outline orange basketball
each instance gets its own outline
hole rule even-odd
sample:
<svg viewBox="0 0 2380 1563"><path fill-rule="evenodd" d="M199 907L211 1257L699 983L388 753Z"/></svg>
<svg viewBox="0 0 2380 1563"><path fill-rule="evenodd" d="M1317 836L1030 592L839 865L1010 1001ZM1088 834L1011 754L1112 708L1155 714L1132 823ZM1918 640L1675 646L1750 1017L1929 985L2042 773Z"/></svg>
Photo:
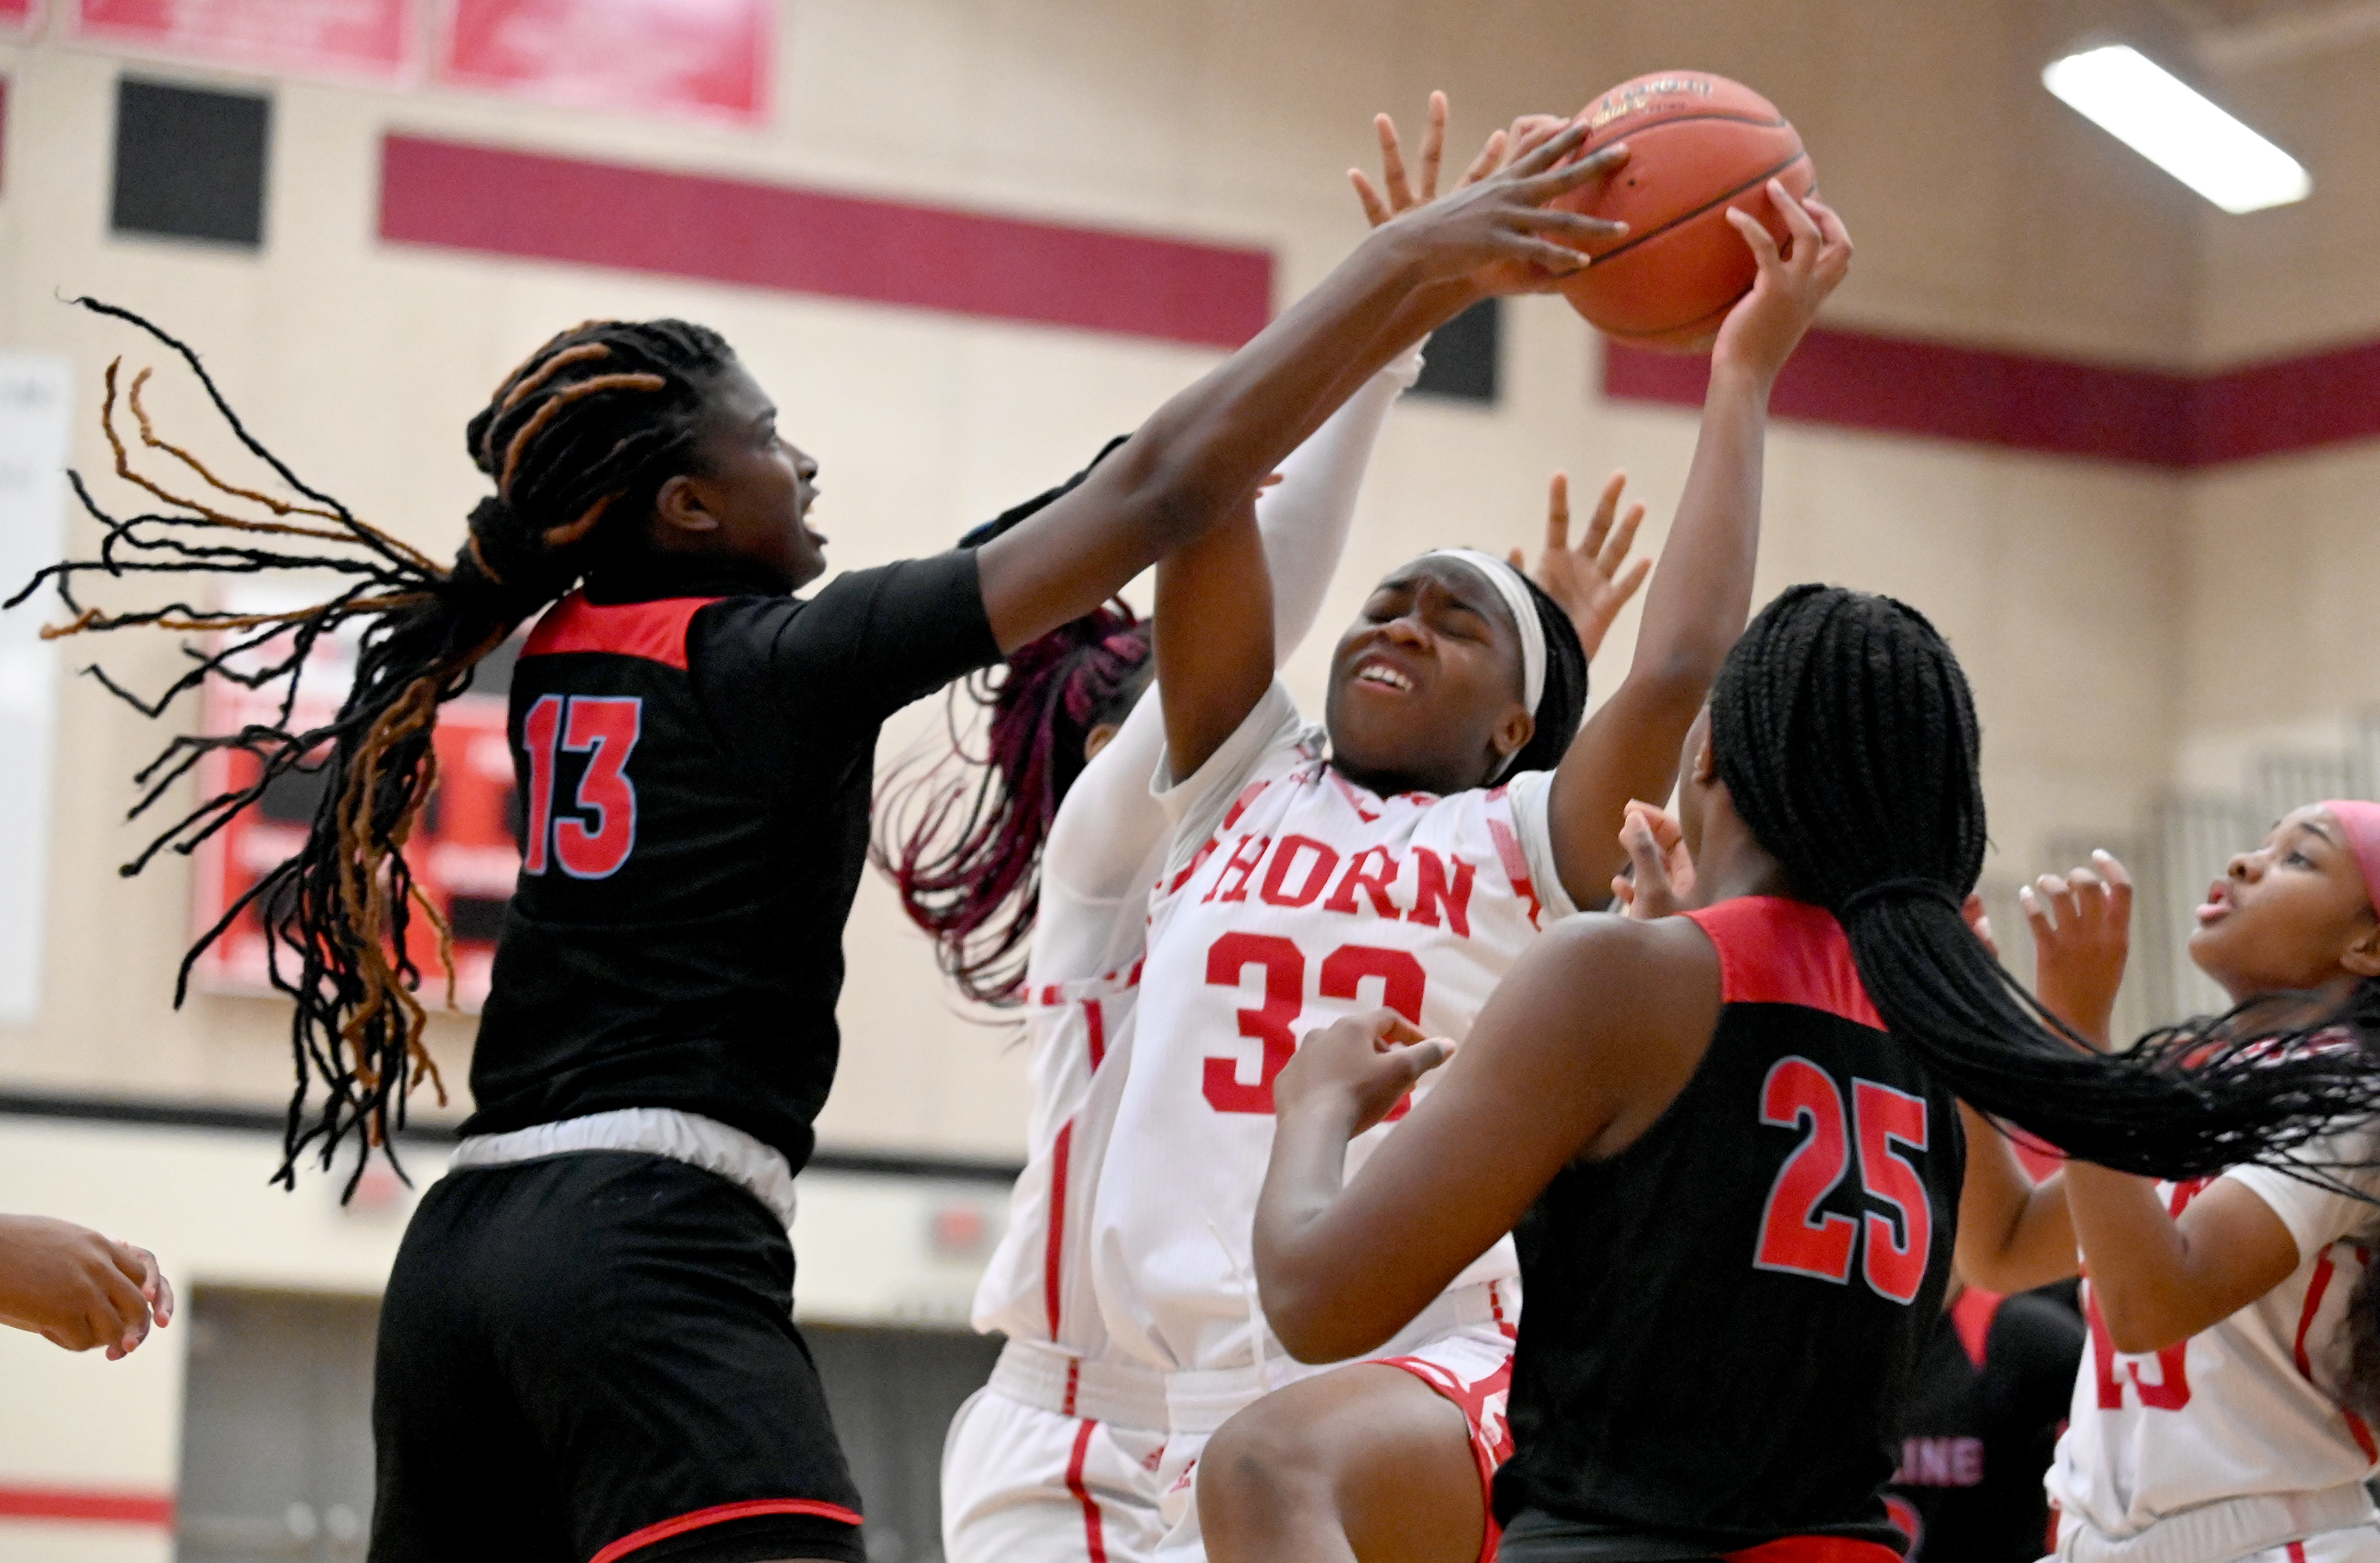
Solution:
<svg viewBox="0 0 2380 1563"><path fill-rule="evenodd" d="M1633 345L1694 351L1708 345L1728 309L1750 289L1757 271L1752 252L1724 213L1731 207L1753 214L1783 244L1789 230L1765 192L1766 181L1776 177L1798 199L1815 188L1814 169L1796 130L1767 100L1727 78L1696 71L1666 71L1635 79L1608 91L1583 114L1591 128L1586 153L1625 139L1631 158L1616 174L1556 203L1594 216L1628 222L1627 235L1586 246L1597 262L1561 288L1575 309L1601 331Z"/></svg>

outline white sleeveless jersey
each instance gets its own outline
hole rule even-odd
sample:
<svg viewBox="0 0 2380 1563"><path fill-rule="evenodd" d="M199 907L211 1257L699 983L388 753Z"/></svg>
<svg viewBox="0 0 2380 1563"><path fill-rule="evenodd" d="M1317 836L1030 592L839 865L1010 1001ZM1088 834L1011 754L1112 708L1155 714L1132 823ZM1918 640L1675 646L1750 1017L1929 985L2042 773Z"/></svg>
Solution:
<svg viewBox="0 0 2380 1563"><path fill-rule="evenodd" d="M2349 1487L2380 1472L2380 1441L2337 1397L2345 1364L2347 1302L2380 1239L2380 1207L2256 1165L2224 1174L2261 1197L2291 1231L2302 1263L2289 1278L2261 1299L2188 1339L2151 1354L2114 1351L2096 1302L2084 1289L2093 1347L2078 1375L2070 1416L2045 1484L2058 1508L2111 1539L2136 1534L2161 1519L2222 1499ZM2358 1131L2319 1141L2302 1154L2322 1162L2367 1162L2380 1146L2371 1133ZM2211 1181L2158 1186L2175 1216ZM2380 1169L2347 1173L2347 1182L2380 1195Z"/></svg>
<svg viewBox="0 0 2380 1563"><path fill-rule="evenodd" d="M1172 786L1160 769L1160 795L1176 822L1164 880L1154 892L1130 1071L1101 1177L1092 1231L1095 1288L1116 1351L1169 1373L1244 1367L1285 1355L1260 1319L1251 1257L1252 1219L1272 1144L1271 1084L1305 1031L1385 1003L1434 1035L1461 1038L1495 986L1542 925L1572 910L1553 871L1546 824L1547 771L1447 797L1413 794L1383 798L1350 782L1324 763L1321 729L1307 726L1279 682L1198 774ZM1509 1237L1463 1272L1451 1290L1518 1275ZM1358 1136L1347 1157L1351 1178L1395 1121Z"/></svg>

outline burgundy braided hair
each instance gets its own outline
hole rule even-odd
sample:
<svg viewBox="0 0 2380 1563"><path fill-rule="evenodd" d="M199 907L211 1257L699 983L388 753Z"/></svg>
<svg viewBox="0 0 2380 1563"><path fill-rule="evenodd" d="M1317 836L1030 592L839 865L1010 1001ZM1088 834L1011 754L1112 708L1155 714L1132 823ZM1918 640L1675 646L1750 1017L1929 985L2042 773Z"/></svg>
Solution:
<svg viewBox="0 0 2380 1563"><path fill-rule="evenodd" d="M938 963L969 999L1010 1008L1023 1001L1027 947L1038 912L1041 853L1060 804L1086 766L1085 743L1097 726L1123 720L1152 672L1148 626L1120 598L1019 648L1001 668L974 675L951 689L952 746L919 773L905 764L889 775L878 797L883 827L871 849L872 861L893 880L909 918L934 938ZM985 751L971 756L961 734L963 699L990 711Z"/></svg>

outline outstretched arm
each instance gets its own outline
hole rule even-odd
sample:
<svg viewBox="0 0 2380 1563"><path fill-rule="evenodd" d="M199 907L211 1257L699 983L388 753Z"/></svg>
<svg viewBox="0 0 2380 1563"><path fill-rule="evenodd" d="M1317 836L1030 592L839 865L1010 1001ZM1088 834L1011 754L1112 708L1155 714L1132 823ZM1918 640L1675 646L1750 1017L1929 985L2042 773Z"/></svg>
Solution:
<svg viewBox="0 0 2380 1563"><path fill-rule="evenodd" d="M1281 465L1280 482L1263 490L1257 499L1257 526L1267 573L1275 586L1272 607L1277 660L1291 654L1310 630L1344 546L1365 468L1388 410L1418 374L1419 352L1411 349L1368 381ZM1052 825L1043 861L1045 878L1085 897L1113 898L1128 893L1150 847L1168 827L1167 816L1149 793L1149 782L1165 749L1161 697L1140 699L1108 745L1087 764L1062 803Z"/></svg>
<svg viewBox="0 0 2380 1563"><path fill-rule="evenodd" d="M1263 551L1253 527L1234 539L1219 527L1208 538L1168 554L1159 572L1156 642L1170 768L1174 777L1189 777L1240 725L1269 687L1278 658L1274 638L1274 610L1263 580ZM1421 199L1392 173L1392 200L1415 202L1376 227L1368 246L1414 224L1429 225L1490 199L1520 200L1558 176L1572 188L1606 175L1625 161L1625 147L1614 147L1563 167L1560 162L1580 144L1580 127L1572 127L1530 149L1499 172L1488 172L1501 141L1492 139L1463 187L1440 200ZM1415 290L1361 362L1361 376L1335 394L1344 396L1395 353L1488 292L1525 291L1544 284L1553 269L1496 260L1458 277L1453 284ZM1442 102L1433 99L1433 142L1442 127ZM1383 129L1383 144L1393 159L1393 129ZM1534 256L1514 251L1513 260L1534 261Z"/></svg>
<svg viewBox="0 0 2380 1563"><path fill-rule="evenodd" d="M1281 481L1258 496L1257 516L1267 570L1272 585L1272 636L1276 667L1293 654L1313 627L1346 543L1362 482L1379 433L1397 399L1419 377L1419 350L1411 348L1373 376L1281 466Z"/></svg>
<svg viewBox="0 0 2380 1563"><path fill-rule="evenodd" d="M1774 180L1767 190L1792 232L1791 256L1783 258L1761 224L1739 212L1730 215L1759 260L1752 292L1730 312L1717 339L1698 445L1672 528L1651 579L1632 666L1621 685L1582 727L1552 781L1549 813L1556 867L1573 903L1599 906L1624 857L1617 841L1625 806L1631 799L1663 800L1672 788L1680 746L1726 655L1748 618L1758 536L1767 403L1773 382L1825 299L1847 272L1852 248L1840 220L1820 201L1797 202Z"/></svg>
<svg viewBox="0 0 2380 1563"><path fill-rule="evenodd" d="M1717 952L1694 925L1677 918L1657 925L1600 916L1564 922L1533 943L1490 998L1444 1075L1349 1183L1342 1180L1347 1142L1380 1120L1422 1073L1448 1057L1450 1043L1427 1040L1390 1010L1360 1014L1307 1036L1275 1084L1277 1131L1254 1229L1255 1261L1264 1311L1282 1343L1303 1362L1326 1362L1358 1355L1388 1340L1517 1221L1565 1164L1581 1154L1606 1155L1635 1138L1677 1096L1699 1061L1718 1016L1719 989Z"/></svg>
<svg viewBox="0 0 2380 1563"><path fill-rule="evenodd" d="M65 1221L37 1216L0 1216L0 1324L37 1333L66 1350L79 1351L103 1346L110 1360L117 1360L134 1351L154 1326L167 1325L174 1311L173 1291L152 1253Z"/></svg>
<svg viewBox="0 0 2380 1563"><path fill-rule="evenodd" d="M995 639L1006 652L1088 611L1145 568L1193 538L1244 500L1332 406L1430 326L1406 307L1417 297L1459 309L1467 284L1500 264L1524 260L1550 272L1575 272L1585 257L1557 239L1581 241L1610 232L1610 225L1547 207L1556 197L1597 178L1620 161L1601 153L1564 164L1585 139L1585 127L1574 127L1495 176L1376 229L1328 279L1218 369L1167 404L1079 488L979 551L980 589Z"/></svg>

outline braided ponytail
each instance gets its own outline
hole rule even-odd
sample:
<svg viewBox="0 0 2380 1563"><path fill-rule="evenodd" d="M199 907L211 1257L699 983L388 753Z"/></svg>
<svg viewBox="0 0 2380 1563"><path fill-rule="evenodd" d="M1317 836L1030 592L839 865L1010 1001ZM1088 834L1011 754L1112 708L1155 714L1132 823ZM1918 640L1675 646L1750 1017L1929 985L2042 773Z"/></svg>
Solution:
<svg viewBox="0 0 2380 1563"><path fill-rule="evenodd" d="M2209 1175L2251 1160L2276 1161L2344 1118L2380 1111L2380 1060L2366 1044L2317 1046L2304 1031L2282 1035L2208 1023L2159 1034L2122 1055L2092 1053L1999 966L1964 924L1961 905L1979 877L1986 844L1978 729L1967 682L1952 651L1921 613L1891 599L1814 585L1790 588L1757 616L1730 653L1711 692L1713 755L1734 807L1801 894L1838 915L1868 995L1891 1032L1973 1108L2016 1123L2072 1156L2119 1170L2175 1179ZM2311 1164L2292 1158L2287 1168L2306 1176Z"/></svg>
<svg viewBox="0 0 2380 1563"><path fill-rule="evenodd" d="M920 774L893 773L880 789L878 805L883 824L870 851L876 866L892 878L909 918L934 939L938 963L971 1000L1002 1008L1022 1001L1028 946L1038 914L1041 852L1060 805L1086 766L1085 746L1094 728L1124 720L1153 672L1148 627L1119 599L1020 648L1001 668L971 676L952 689L953 714L963 699L990 710L986 751L968 756L953 730L952 746Z"/></svg>
<svg viewBox="0 0 2380 1563"><path fill-rule="evenodd" d="M426 1078L445 1095L421 1037L426 1019L405 936L417 908L436 925L443 952L448 931L414 883L404 847L437 779L432 736L438 706L468 689L473 668L523 620L563 594L648 510L660 483L693 465L705 377L731 358L718 334L683 321L589 322L550 340L507 377L467 430L470 456L496 487L470 514L468 537L452 567L443 567L302 480L245 429L191 348L129 310L84 298L81 307L134 325L177 356L195 375L235 437L298 498L228 485L189 452L157 436L140 401L145 369L125 395L142 449L172 457L206 486L186 494L137 469L115 418L120 359L107 370L102 420L117 472L166 507L120 519L101 506L78 474L69 474L78 499L105 533L95 556L48 565L5 604L15 607L47 582L71 617L44 637L145 625L221 636L155 699L144 699L90 667L108 690L152 718L212 675L283 692L275 720L230 733L176 735L139 774L138 818L208 754L237 751L258 762L253 782L203 799L121 869L135 875L164 849L188 854L292 771L322 776L321 801L301 850L263 876L196 940L180 965L175 1002L183 1001L194 963L253 903L263 909L272 984L295 1001L291 1036L296 1075L277 1181L288 1185L310 1145L326 1169L351 1132L377 1147L404 1121L407 1091ZM76 588L89 576L261 576L283 571L339 576L342 588L313 606L281 613L245 613L183 603L119 613L83 605ZM299 681L322 636L360 626L354 679L334 719L310 728L296 721ZM309 1123L309 1098L318 1078L325 1094Z"/></svg>

